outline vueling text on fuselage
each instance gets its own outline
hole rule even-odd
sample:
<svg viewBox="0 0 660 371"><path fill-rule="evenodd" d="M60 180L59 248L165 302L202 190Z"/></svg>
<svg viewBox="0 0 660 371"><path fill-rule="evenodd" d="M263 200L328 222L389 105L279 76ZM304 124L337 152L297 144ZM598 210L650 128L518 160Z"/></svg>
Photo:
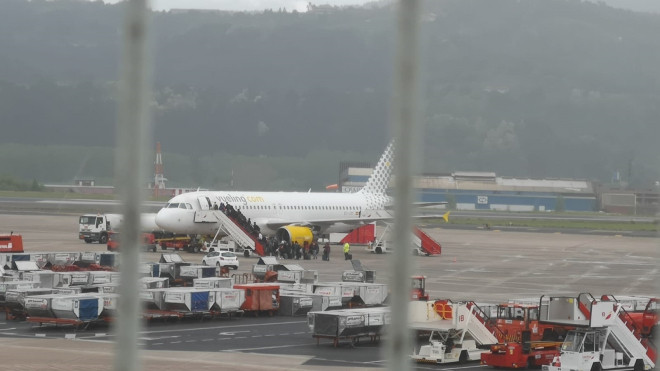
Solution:
<svg viewBox="0 0 660 371"><path fill-rule="evenodd" d="M255 202L253 203L261 202L265 202L265 201L262 196L238 196L229 195L225 196L216 196L219 201L225 203L242 203Z"/></svg>

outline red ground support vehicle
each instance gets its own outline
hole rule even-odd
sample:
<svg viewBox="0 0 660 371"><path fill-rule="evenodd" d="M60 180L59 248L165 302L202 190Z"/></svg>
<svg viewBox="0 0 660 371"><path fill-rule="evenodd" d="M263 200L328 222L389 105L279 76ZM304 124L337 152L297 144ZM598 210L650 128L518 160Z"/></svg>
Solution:
<svg viewBox="0 0 660 371"><path fill-rule="evenodd" d="M563 342L560 340L568 329L561 326L539 322L539 304L529 304L505 303L499 306L495 326L500 330L495 332L499 344L491 346L490 352L481 354L481 364L494 367L511 368L530 368L550 364L555 356L559 355L559 348Z"/></svg>
<svg viewBox="0 0 660 371"><path fill-rule="evenodd" d="M411 276L412 289L411 298L412 300L429 301L429 296L425 289L425 282L426 276Z"/></svg>
<svg viewBox="0 0 660 371"><path fill-rule="evenodd" d="M245 300L240 309L246 312L251 312L257 315L261 312L268 312L269 315L273 315L278 311L280 302L280 285L272 283L247 283L245 284L238 284L234 285L234 289L240 289L245 290Z"/></svg>
<svg viewBox="0 0 660 371"><path fill-rule="evenodd" d="M153 233L141 233L141 247L146 251L157 252L157 246L155 242L155 238ZM111 231L108 234L107 251L118 251L120 246L120 233Z"/></svg>
<svg viewBox="0 0 660 371"><path fill-rule="evenodd" d="M8 235L0 235L0 253L20 253L24 252L23 248L22 235L16 235L12 233Z"/></svg>

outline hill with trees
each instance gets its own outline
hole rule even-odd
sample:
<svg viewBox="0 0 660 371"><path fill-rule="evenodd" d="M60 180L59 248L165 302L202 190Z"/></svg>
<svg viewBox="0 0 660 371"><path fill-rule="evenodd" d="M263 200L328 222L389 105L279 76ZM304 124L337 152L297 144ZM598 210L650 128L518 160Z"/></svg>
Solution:
<svg viewBox="0 0 660 371"><path fill-rule="evenodd" d="M608 182L617 170L637 186L647 187L660 178L660 72L660 15L638 13L575 0L438 0L426 3L422 20L423 112L426 172L493 171L505 176L584 178ZM367 8L312 7L308 13L273 11L242 13L194 11L154 12L151 19L154 86L153 99L153 139L163 144L167 176L174 184L217 188L231 184L231 174L247 169L262 175L245 178L242 186L253 189L309 188L335 182L339 159L375 161L388 139L395 13L390 5ZM77 175L91 175L111 182L117 79L123 7L99 2L4 0L0 20L0 116L2 125L0 174L44 182L65 182Z"/></svg>

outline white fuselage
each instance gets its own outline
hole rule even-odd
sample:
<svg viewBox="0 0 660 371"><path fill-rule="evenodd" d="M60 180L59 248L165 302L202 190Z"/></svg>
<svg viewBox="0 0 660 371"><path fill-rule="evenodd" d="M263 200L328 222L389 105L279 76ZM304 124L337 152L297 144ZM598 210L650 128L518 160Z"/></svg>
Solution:
<svg viewBox="0 0 660 371"><path fill-rule="evenodd" d="M215 234L219 227L218 223L198 223L194 221L195 213L200 210L206 210L222 203L229 204L259 226L262 232L267 235L274 234L277 228L272 228L268 225L289 224L314 225L318 227L320 233L347 232L355 228L360 220L386 216L385 205L391 200L385 194L357 193L314 193L292 192L251 192L197 191L176 196L170 200L166 206L157 213L156 220L158 226L169 232L191 234Z"/></svg>

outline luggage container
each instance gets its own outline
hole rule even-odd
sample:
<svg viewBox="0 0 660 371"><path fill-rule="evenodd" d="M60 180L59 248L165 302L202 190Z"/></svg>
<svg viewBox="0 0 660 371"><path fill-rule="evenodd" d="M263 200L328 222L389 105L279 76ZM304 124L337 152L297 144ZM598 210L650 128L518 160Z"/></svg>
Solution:
<svg viewBox="0 0 660 371"><path fill-rule="evenodd" d="M62 288L54 288L53 294L66 295L74 295L81 294L82 292L82 286L70 286L72 287Z"/></svg>
<svg viewBox="0 0 660 371"><path fill-rule="evenodd" d="M167 289L163 288L157 289L149 289L140 291L139 295L140 299L144 304L145 310L165 310L166 306L164 300L164 294Z"/></svg>
<svg viewBox="0 0 660 371"><path fill-rule="evenodd" d="M270 271L277 272L281 269L283 265L279 263L276 257L270 256L264 256L260 257L255 265L253 265L252 273L256 278L260 280L264 280L267 272Z"/></svg>
<svg viewBox="0 0 660 371"><path fill-rule="evenodd" d="M346 305L352 300L355 295L355 288L352 286L343 285L343 282L333 282L329 283L319 283L312 286L313 293L325 296L341 297L342 304Z"/></svg>
<svg viewBox="0 0 660 371"><path fill-rule="evenodd" d="M245 291L240 289L224 288L212 288L208 291L214 296L214 302L211 309L220 313L230 313L239 311L245 300Z"/></svg>
<svg viewBox="0 0 660 371"><path fill-rule="evenodd" d="M160 277L160 270L159 263L145 263L140 265L139 270L140 275L144 277Z"/></svg>
<svg viewBox="0 0 660 371"><path fill-rule="evenodd" d="M280 288L279 284L267 283L253 283L249 284L234 285L234 289L241 289L245 291L245 301L241 307L242 310L255 312L267 311L271 314L277 311L279 307L279 290Z"/></svg>
<svg viewBox="0 0 660 371"><path fill-rule="evenodd" d="M39 286L43 288L51 288L55 286L55 277L56 273L52 271L48 270L41 270L37 271L23 272L21 276L23 280L30 281L39 282Z"/></svg>
<svg viewBox="0 0 660 371"><path fill-rule="evenodd" d="M47 265L54 266L66 266L73 265L77 261L78 261L80 257L80 253L74 252L59 252L55 253L49 253L47 257Z"/></svg>
<svg viewBox="0 0 660 371"><path fill-rule="evenodd" d="M114 252L105 252L99 254L99 262L98 264L104 267L119 267L119 257L118 253Z"/></svg>
<svg viewBox="0 0 660 371"><path fill-rule="evenodd" d="M342 273L342 282L352 282L373 283L375 280L375 271L372 270L362 271L349 270Z"/></svg>
<svg viewBox="0 0 660 371"><path fill-rule="evenodd" d="M92 295L84 294L77 295L56 297L52 299L52 309L56 319L68 319L82 322L86 322L98 320L100 315L103 310L103 299Z"/></svg>
<svg viewBox="0 0 660 371"><path fill-rule="evenodd" d="M332 311L318 312L308 312L308 325L313 335L317 340L317 345L321 337L332 339L335 347L337 346L340 340L345 339L350 341L354 344L358 342L361 337L369 337L371 341L377 340L384 332L384 327L390 323L389 308L381 307L377 308L344 309Z"/></svg>
<svg viewBox="0 0 660 371"><path fill-rule="evenodd" d="M233 288L233 279L226 277L207 277L205 278L197 278L193 279L193 287L202 289L223 288Z"/></svg>
<svg viewBox="0 0 660 371"><path fill-rule="evenodd" d="M89 271L80 271L78 272L55 272L54 281L55 287L84 286L88 284L89 278Z"/></svg>
<svg viewBox="0 0 660 371"><path fill-rule="evenodd" d="M189 265L185 266L180 266L179 270L179 274L180 278L187 281L191 281L197 278L206 278L218 276L217 275L216 267L212 266L194 265Z"/></svg>
<svg viewBox="0 0 660 371"><path fill-rule="evenodd" d="M104 284L100 284L90 285L81 286L81 293L97 293L101 294L106 293L110 294L111 293L117 293L119 285L115 283L108 283Z"/></svg>
<svg viewBox="0 0 660 371"><path fill-rule="evenodd" d="M148 289L169 288L169 279L164 277L163 278L159 277L142 277L139 281L142 289Z"/></svg>
<svg viewBox="0 0 660 371"><path fill-rule="evenodd" d="M85 265L94 264L99 264L101 254L97 252L80 252L79 262L85 264Z"/></svg>
<svg viewBox="0 0 660 371"><path fill-rule="evenodd" d="M8 290L6 293L4 305L8 312L8 316L17 317L25 317L25 311L24 306L26 297L38 295L51 294L54 289L46 288L28 288L24 289L18 289Z"/></svg>
<svg viewBox="0 0 660 371"><path fill-rule="evenodd" d="M327 296L316 294L308 294L312 299L312 307L311 311L321 311L341 309L342 307L342 301L340 296Z"/></svg>
<svg viewBox="0 0 660 371"><path fill-rule="evenodd" d="M167 277L173 280L181 280L180 271L181 267L189 266L192 264L184 261L178 254L172 254L162 254L159 263L160 277Z"/></svg>
<svg viewBox="0 0 660 371"><path fill-rule="evenodd" d="M280 296L280 304L278 314L286 316L298 316L305 315L311 310L313 305L313 301L312 297L299 294L281 293Z"/></svg>
<svg viewBox="0 0 660 371"><path fill-rule="evenodd" d="M5 301L7 291L20 289L39 288L39 283L32 281L21 281L17 280L15 281L0 282L0 303L6 302Z"/></svg>
<svg viewBox="0 0 660 371"><path fill-rule="evenodd" d="M119 295L114 293L99 293L92 295L101 299L103 303L103 308L99 316L102 319L108 321L116 317L117 312Z"/></svg>
<svg viewBox="0 0 660 371"><path fill-rule="evenodd" d="M12 264L12 269L18 271L19 273L19 277L22 273L26 272L35 271L41 270L40 269L36 263L32 261L13 261Z"/></svg>
<svg viewBox="0 0 660 371"><path fill-rule="evenodd" d="M113 282L117 282L121 274L117 272L101 271L91 271L87 273L89 277L88 284L91 285L108 284Z"/></svg>
<svg viewBox="0 0 660 371"><path fill-rule="evenodd" d="M168 311L191 312L208 312L214 304L214 297L208 294L210 290L189 288L170 288L164 290L164 294L163 299L165 307L164 309Z"/></svg>
<svg viewBox="0 0 660 371"><path fill-rule="evenodd" d="M30 261L32 261L36 263L38 267L42 269L47 265L48 261L48 255L49 253L44 252L42 253L30 253Z"/></svg>
<svg viewBox="0 0 660 371"><path fill-rule="evenodd" d="M344 282L345 287L354 287L354 295L353 302L358 302L358 304L363 304L369 306L373 306L382 305L385 301L388 295L388 288L386 284L370 283L358 283Z"/></svg>
<svg viewBox="0 0 660 371"><path fill-rule="evenodd" d="M55 315L52 309L52 299L62 297L62 294L53 293L53 294L38 295L25 297L24 306L27 317L34 317L55 318Z"/></svg>
<svg viewBox="0 0 660 371"><path fill-rule="evenodd" d="M285 283L318 283L318 271L314 270L281 270L277 272L278 274L277 281Z"/></svg>

